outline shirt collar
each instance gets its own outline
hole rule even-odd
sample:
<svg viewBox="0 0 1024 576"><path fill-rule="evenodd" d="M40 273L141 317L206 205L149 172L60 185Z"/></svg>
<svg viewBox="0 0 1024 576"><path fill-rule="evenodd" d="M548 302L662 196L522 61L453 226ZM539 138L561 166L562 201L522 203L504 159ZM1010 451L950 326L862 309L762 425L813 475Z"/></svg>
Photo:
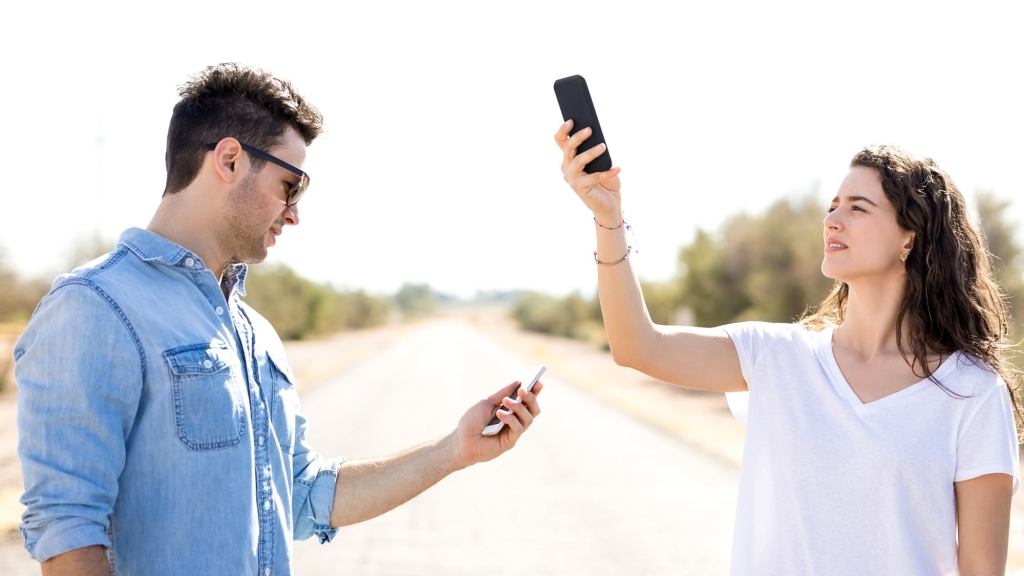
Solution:
<svg viewBox="0 0 1024 576"><path fill-rule="evenodd" d="M162 264L173 267L178 267L196 270L201 270L206 267L201 258L189 250L154 232L139 228L131 228L123 232L118 242L144 261ZM243 263L235 263L229 265L224 274L222 281L229 288L236 289L241 296L246 296L245 281L247 273L247 265Z"/></svg>
<svg viewBox="0 0 1024 576"><path fill-rule="evenodd" d="M183 247L154 232L138 228L131 228L123 232L118 242L119 245L123 245L141 259L147 262L153 262L171 266L185 266L186 259L191 259L193 263L193 268L203 268L203 263L199 257Z"/></svg>
<svg viewBox="0 0 1024 576"><path fill-rule="evenodd" d="M246 263L235 263L229 265L225 271L222 281L222 285L228 287L228 294L232 289L237 291L241 297L247 296L245 284L248 269Z"/></svg>

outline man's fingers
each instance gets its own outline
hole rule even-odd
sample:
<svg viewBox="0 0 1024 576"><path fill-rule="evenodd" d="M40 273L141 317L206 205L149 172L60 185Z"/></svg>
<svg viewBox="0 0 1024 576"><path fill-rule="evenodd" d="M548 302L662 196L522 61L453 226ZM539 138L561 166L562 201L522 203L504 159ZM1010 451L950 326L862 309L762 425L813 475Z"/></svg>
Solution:
<svg viewBox="0 0 1024 576"><path fill-rule="evenodd" d="M514 414L523 425L524 429L530 426L534 418L533 414L530 411L521 401L512 400L511 398L505 398L503 401L503 406ZM520 390L521 394L523 392L521 388Z"/></svg>
<svg viewBox="0 0 1024 576"><path fill-rule="evenodd" d="M496 414L499 419L500 420L505 423L511 433L511 439L514 443L523 432L525 428L523 424L515 414L505 409L499 409Z"/></svg>
<svg viewBox="0 0 1024 576"><path fill-rule="evenodd" d="M539 380L531 392L521 388L518 394L520 399L534 419L540 414L540 407L536 396L539 394L543 387L543 383Z"/></svg>
<svg viewBox="0 0 1024 576"><path fill-rule="evenodd" d="M502 399L509 396L521 385L521 381L515 381L501 389L487 398L487 399L493 406L497 406L501 404Z"/></svg>

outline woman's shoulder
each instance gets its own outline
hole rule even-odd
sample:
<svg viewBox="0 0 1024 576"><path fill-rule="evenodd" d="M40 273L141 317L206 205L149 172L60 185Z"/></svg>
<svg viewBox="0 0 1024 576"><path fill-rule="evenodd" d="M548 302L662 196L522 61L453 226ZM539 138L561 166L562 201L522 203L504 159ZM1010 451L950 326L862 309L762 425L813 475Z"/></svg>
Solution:
<svg viewBox="0 0 1024 576"><path fill-rule="evenodd" d="M958 394L970 397L985 397L995 389L1005 388L1006 384L1000 374L989 364L977 357L965 352L956 352L944 361L953 363L950 375L950 384Z"/></svg>
<svg viewBox="0 0 1024 576"><path fill-rule="evenodd" d="M758 321L742 321L721 326L731 337L741 336L754 337L766 340L782 340L798 342L810 342L817 338L825 336L825 332L830 331L830 327L819 328L807 326L797 322L789 323Z"/></svg>
<svg viewBox="0 0 1024 576"><path fill-rule="evenodd" d="M720 326L731 338L740 356L746 355L755 361L770 353L779 354L788 357L794 354L804 354L820 348L824 338L828 338L828 334L804 326L798 323L784 323L757 321L745 321Z"/></svg>

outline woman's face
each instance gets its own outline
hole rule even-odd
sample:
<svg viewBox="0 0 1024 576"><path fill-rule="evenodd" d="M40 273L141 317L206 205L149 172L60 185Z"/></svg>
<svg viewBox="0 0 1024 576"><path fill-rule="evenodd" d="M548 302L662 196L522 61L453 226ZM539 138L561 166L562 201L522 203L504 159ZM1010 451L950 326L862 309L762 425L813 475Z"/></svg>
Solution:
<svg viewBox="0 0 1024 576"><path fill-rule="evenodd" d="M896 221L895 210L884 193L879 173L875 169L856 165L850 171L840 186L837 196L831 202L829 211L824 220L824 254L821 270L826 277L848 283L874 277L882 279L905 274L905 265L900 259L901 254L909 253L912 248L914 233L900 228Z"/></svg>

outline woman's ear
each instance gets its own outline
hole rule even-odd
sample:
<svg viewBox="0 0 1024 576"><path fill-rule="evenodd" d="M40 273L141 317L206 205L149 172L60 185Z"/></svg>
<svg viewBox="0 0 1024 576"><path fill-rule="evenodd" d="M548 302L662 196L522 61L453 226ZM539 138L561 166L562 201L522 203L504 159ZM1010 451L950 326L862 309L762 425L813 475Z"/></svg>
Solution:
<svg viewBox="0 0 1024 576"><path fill-rule="evenodd" d="M908 252L913 249L914 243L916 236L916 232L907 232L905 238L902 248L904 252Z"/></svg>

